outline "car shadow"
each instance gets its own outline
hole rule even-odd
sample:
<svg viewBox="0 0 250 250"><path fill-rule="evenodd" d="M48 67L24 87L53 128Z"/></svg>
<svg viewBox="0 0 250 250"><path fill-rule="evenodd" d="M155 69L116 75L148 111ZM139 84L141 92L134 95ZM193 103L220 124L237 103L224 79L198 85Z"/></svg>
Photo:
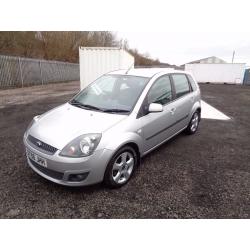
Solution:
<svg viewBox="0 0 250 250"><path fill-rule="evenodd" d="M54 183L38 175L39 181L46 186L47 189L51 189L56 190L59 192L68 193L75 193L73 194L81 193L90 194L101 190L104 188L106 188L104 184L103 183L99 183L86 186L66 186Z"/></svg>
<svg viewBox="0 0 250 250"><path fill-rule="evenodd" d="M57 190L57 192L61 193L61 192L65 193L74 194L80 194L84 193L86 194L90 194L102 191L110 191L115 189L113 189L108 187L103 183L91 184L93 185L74 187L70 186L66 186L54 183L46 179L35 173L33 173L37 175L38 180L40 184L44 185L46 189L53 190ZM166 148L167 147L173 143L178 143L179 140L186 136L188 136L183 132L182 132L164 143L161 145L156 149L149 153L141 159L141 163L139 168L143 165L145 161L147 161L149 157L154 157L155 154L165 150ZM138 178L140 177L136 174L131 178ZM136 170L135 173L137 172Z"/></svg>
<svg viewBox="0 0 250 250"><path fill-rule="evenodd" d="M142 165L148 158L153 156L158 152L160 152L164 150L170 145L174 143L179 143L177 142L183 138L188 136L188 135L184 133L186 132L181 132L181 133L173 137L159 146L143 157L142 156L141 163Z"/></svg>

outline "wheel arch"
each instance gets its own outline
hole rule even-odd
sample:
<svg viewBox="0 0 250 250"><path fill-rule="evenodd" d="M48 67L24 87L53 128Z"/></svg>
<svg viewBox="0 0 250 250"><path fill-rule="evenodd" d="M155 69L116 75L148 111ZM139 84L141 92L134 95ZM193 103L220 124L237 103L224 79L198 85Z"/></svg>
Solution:
<svg viewBox="0 0 250 250"><path fill-rule="evenodd" d="M120 148L127 146L129 146L133 148L136 152L137 153L137 157L138 165L140 165L141 157L141 155L139 147L135 142L129 142L125 144L121 147Z"/></svg>
<svg viewBox="0 0 250 250"><path fill-rule="evenodd" d="M193 114L197 111L198 111L200 115L201 113L201 106L200 101L196 101L198 102L195 102L192 108L192 110L190 114L190 120L192 118Z"/></svg>
<svg viewBox="0 0 250 250"><path fill-rule="evenodd" d="M137 158L138 164L140 164L141 158L141 154L140 149L138 145L135 141L127 141L125 142L120 145L119 145L110 158L110 161L114 155L122 148L127 146L131 147L135 150L137 154Z"/></svg>
<svg viewBox="0 0 250 250"><path fill-rule="evenodd" d="M199 107L195 110L199 112L199 122L201 119L201 107Z"/></svg>

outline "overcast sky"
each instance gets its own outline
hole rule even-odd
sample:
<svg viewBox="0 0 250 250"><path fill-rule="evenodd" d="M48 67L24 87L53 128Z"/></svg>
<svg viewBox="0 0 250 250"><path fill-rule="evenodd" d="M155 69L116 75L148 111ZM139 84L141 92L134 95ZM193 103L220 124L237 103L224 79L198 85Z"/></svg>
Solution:
<svg viewBox="0 0 250 250"><path fill-rule="evenodd" d="M142 53L149 53L152 58L159 58L160 61L172 64L180 65L191 61L211 56L216 56L228 62L231 62L234 49L235 51L235 58L234 62L247 63L250 67L250 33L230 33L216 32L218 33L206 32L181 32L177 33L169 32L117 32L117 37L127 39L131 48L137 48Z"/></svg>

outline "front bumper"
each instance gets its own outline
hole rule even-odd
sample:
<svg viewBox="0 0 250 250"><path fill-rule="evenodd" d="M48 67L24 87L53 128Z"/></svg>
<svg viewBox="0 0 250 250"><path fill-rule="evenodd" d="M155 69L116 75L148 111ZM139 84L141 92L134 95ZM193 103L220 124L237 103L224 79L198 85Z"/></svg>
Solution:
<svg viewBox="0 0 250 250"><path fill-rule="evenodd" d="M60 149L53 155L46 154L38 150L30 145L25 136L24 139L24 144L26 149L39 156L47 160L47 167L44 167L33 161L27 157L27 161L29 166L37 173L41 176L55 183L68 186L84 186L102 182L107 165L113 154L113 150L104 149L95 151L91 156L79 158L73 158L63 157L59 155ZM71 181L70 178L71 175L78 175L80 173L86 177L81 181Z"/></svg>

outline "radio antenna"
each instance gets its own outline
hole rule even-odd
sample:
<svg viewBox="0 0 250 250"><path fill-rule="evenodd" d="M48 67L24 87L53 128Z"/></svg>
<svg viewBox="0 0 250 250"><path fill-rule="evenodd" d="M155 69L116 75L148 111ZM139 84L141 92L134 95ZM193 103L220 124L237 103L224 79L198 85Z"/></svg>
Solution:
<svg viewBox="0 0 250 250"><path fill-rule="evenodd" d="M126 74L128 74L129 70L135 65L133 63L127 70L125 73Z"/></svg>

